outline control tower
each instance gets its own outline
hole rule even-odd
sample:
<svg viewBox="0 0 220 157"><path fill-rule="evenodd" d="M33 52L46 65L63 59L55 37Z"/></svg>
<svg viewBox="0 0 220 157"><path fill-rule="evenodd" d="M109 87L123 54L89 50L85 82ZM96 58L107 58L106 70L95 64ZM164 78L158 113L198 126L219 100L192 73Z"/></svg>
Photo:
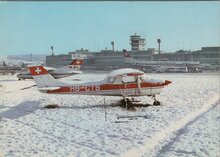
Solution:
<svg viewBox="0 0 220 157"><path fill-rule="evenodd" d="M145 39L140 37L139 35L136 35L136 32L135 34L130 36L131 51L143 51L145 46Z"/></svg>

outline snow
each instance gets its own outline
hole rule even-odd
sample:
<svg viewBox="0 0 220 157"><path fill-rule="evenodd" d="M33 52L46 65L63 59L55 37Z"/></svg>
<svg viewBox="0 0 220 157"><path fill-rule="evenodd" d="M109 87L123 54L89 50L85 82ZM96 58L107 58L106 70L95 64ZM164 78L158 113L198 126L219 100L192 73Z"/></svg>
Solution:
<svg viewBox="0 0 220 157"><path fill-rule="evenodd" d="M110 77L111 76L124 75L130 73L141 74L145 73L141 71L140 70L128 68L123 68L125 69L121 69L115 70L110 73L109 74L108 76Z"/></svg>
<svg viewBox="0 0 220 157"><path fill-rule="evenodd" d="M117 97L105 97L105 106L104 103L104 97L100 96L66 95L52 95L41 93L35 87L24 89L35 84L32 80L18 81L16 76L0 76L0 154L7 156L93 156L159 156L163 157L178 156L206 156L218 157L220 151L219 147L220 143L219 135L220 131L219 98L219 78L218 74L148 74L148 76L157 79L169 80L173 83L166 87L163 91L157 98L162 104L161 106L152 106L145 108L139 108L135 111L127 111L119 107L111 107L111 104L115 103L121 98ZM76 83L82 83L103 80L107 74L84 73L76 76L61 79L62 81ZM141 97L137 99L144 103L148 103L152 104L153 100L147 97ZM51 109L42 108L49 104L58 104L61 108ZM121 115L138 116L132 120L128 119L116 119ZM107 122L105 119L105 109L107 113ZM82 81L74 81L79 78Z"/></svg>
<svg viewBox="0 0 220 157"><path fill-rule="evenodd" d="M172 156L173 154L177 156L190 156L188 155L195 156L211 156L216 157L220 155L218 151L215 152L214 149L219 150L220 133L219 126L220 122L219 109L219 105L216 104L209 110L192 121L186 125L180 130L177 132L175 138L168 143L164 146L163 147L157 155L158 156Z"/></svg>

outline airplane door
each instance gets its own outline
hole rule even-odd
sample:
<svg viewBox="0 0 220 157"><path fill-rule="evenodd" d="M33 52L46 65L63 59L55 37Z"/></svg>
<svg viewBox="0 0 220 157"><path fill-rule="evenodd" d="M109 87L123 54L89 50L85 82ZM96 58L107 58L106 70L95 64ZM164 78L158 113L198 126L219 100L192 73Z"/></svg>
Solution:
<svg viewBox="0 0 220 157"><path fill-rule="evenodd" d="M137 76L137 84L138 90L138 94L139 94L143 93L141 91L141 81L140 76Z"/></svg>
<svg viewBox="0 0 220 157"><path fill-rule="evenodd" d="M124 90L123 89L124 93L124 94L129 95L137 95L141 94L141 83L140 76L123 76L122 79L122 86ZM129 84L133 84L134 83L138 86L135 88L129 88L129 90L127 90L127 88Z"/></svg>
<svg viewBox="0 0 220 157"><path fill-rule="evenodd" d="M120 84L121 93L124 97L128 96L128 93L126 92L127 86L127 80L126 79L127 75L123 75L125 76L122 76L121 80L122 82L121 86Z"/></svg>
<svg viewBox="0 0 220 157"><path fill-rule="evenodd" d="M126 76L122 76L122 82L124 94L128 96L128 95L132 95L136 94L136 89L129 85L136 84L137 82L137 76L132 76L124 75Z"/></svg>

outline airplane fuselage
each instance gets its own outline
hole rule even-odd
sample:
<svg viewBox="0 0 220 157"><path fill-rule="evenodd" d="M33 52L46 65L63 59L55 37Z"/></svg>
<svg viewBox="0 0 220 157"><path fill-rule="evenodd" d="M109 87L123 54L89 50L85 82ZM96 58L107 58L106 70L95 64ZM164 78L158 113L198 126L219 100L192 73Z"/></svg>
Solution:
<svg viewBox="0 0 220 157"><path fill-rule="evenodd" d="M86 95L90 95L113 96L127 97L148 96L154 96L157 94L161 93L163 88L171 83L171 81L154 79L148 77L141 71L133 69L128 68L115 70L108 74L108 76L103 80L99 82L89 82L81 84L72 84L55 80L48 72L48 71L41 66L34 66L29 68L30 71L35 81L39 91L44 93L53 94L63 94Z"/></svg>
<svg viewBox="0 0 220 157"><path fill-rule="evenodd" d="M152 83L144 82L140 84L140 86L139 88L137 83L121 84L98 84L88 85L90 84L73 85L61 87L58 89L54 90L40 91L52 94L70 94L89 95L96 95L115 96L123 96L127 97L138 96L150 96L158 94L161 92L165 84L163 83L156 83L158 84Z"/></svg>

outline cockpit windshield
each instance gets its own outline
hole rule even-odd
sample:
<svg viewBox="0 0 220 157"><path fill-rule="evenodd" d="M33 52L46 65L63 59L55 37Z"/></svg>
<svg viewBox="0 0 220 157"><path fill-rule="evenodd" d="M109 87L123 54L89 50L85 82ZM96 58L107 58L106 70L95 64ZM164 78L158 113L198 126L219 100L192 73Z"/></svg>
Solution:
<svg viewBox="0 0 220 157"><path fill-rule="evenodd" d="M116 77L112 76L113 77L109 77L108 82L110 83L114 83L114 82L116 79Z"/></svg>

